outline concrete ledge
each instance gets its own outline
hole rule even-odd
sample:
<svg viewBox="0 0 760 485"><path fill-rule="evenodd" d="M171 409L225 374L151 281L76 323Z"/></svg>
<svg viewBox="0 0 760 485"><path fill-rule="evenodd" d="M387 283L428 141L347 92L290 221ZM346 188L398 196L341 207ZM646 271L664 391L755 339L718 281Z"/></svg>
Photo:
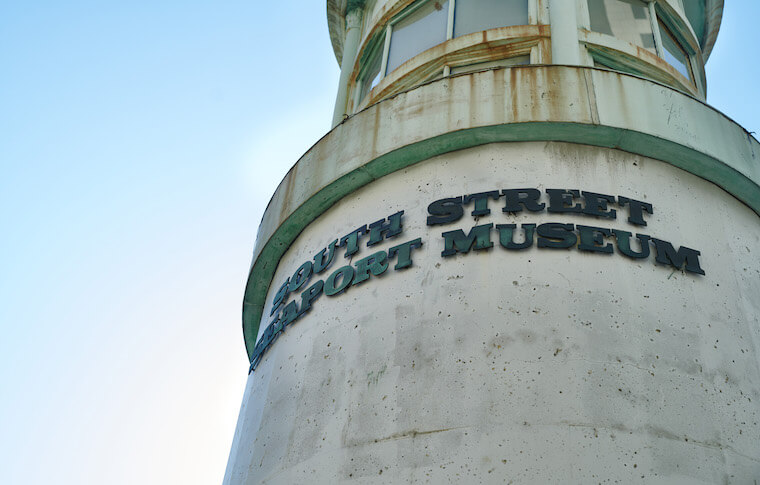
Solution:
<svg viewBox="0 0 760 485"><path fill-rule="evenodd" d="M280 258L303 229L341 198L380 177L440 154L489 143L517 141L561 141L618 149L666 162L715 183L760 214L760 144L738 125L717 111L689 96L654 82L621 73L579 67L559 66L522 66L465 74L424 85L377 104L348 119L316 143L288 172L269 203L260 225L243 305L243 331L249 357L254 347L268 289Z"/></svg>

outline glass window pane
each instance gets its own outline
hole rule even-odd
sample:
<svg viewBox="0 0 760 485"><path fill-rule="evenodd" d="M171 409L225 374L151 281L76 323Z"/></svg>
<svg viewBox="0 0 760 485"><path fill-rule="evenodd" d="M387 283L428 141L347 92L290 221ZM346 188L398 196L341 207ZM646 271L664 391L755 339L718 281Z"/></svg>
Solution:
<svg viewBox="0 0 760 485"><path fill-rule="evenodd" d="M499 67L505 67L517 65L526 65L530 64L530 55L520 56L494 61L490 61L457 67L452 67L450 71L453 74L482 70Z"/></svg>
<svg viewBox="0 0 760 485"><path fill-rule="evenodd" d="M363 74L361 80L361 89L359 99L363 100L370 90L379 83L381 77L380 75L382 60L382 44L379 48L375 51L370 59L366 70Z"/></svg>
<svg viewBox="0 0 760 485"><path fill-rule="evenodd" d="M441 67L441 69L437 71L432 75L423 82L430 82L444 78L443 77L443 70Z"/></svg>
<svg viewBox="0 0 760 485"><path fill-rule="evenodd" d="M528 24L528 0L457 0L455 4L454 35L456 37L493 28L508 26Z"/></svg>
<svg viewBox="0 0 760 485"><path fill-rule="evenodd" d="M445 41L447 36L448 10L449 1L442 1L430 0L407 16L392 26L391 43L388 57L386 73L389 73L409 59L426 50Z"/></svg>
<svg viewBox="0 0 760 485"><path fill-rule="evenodd" d="M599 68L607 69L610 70L614 70L614 69L607 65L594 59L594 67Z"/></svg>
<svg viewBox="0 0 760 485"><path fill-rule="evenodd" d="M676 68L676 70L682 74L688 79L692 80L691 73L689 66L688 56L667 27L660 21L658 21L661 36L663 44L663 48L664 60Z"/></svg>
<svg viewBox="0 0 760 485"><path fill-rule="evenodd" d="M655 42L647 3L641 0L588 0L588 5L592 31L607 34L644 48L656 54Z"/></svg>

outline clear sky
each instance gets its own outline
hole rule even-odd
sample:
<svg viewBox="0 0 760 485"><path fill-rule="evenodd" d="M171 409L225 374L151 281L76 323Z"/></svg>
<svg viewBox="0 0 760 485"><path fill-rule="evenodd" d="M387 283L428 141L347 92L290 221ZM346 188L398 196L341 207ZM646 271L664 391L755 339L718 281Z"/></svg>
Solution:
<svg viewBox="0 0 760 485"><path fill-rule="evenodd" d="M271 194L290 166L329 129L339 73L327 32L325 2L206 1L120 2L70 1L0 2L0 329L0 484L205 484L222 482L248 368L241 330L242 296L258 223ZM749 130L760 131L757 96L760 1L728 0L721 34L708 67L708 101Z"/></svg>

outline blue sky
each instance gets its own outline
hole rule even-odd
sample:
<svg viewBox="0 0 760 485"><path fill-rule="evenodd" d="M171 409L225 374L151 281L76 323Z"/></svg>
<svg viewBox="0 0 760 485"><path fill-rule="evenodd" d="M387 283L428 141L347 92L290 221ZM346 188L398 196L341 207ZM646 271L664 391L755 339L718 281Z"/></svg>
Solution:
<svg viewBox="0 0 760 485"><path fill-rule="evenodd" d="M339 73L326 30L325 2L285 2L167 0L163 2L4 2L0 7L0 222L2 226L0 280L0 380L0 484L50 484L219 483L223 475L247 372L240 317L242 295L258 223L273 190L293 162L329 129ZM760 43L756 22L760 15L759 2L729 0L716 49L708 65L708 101L749 130L760 131L759 104L754 89L760 76L755 50Z"/></svg>

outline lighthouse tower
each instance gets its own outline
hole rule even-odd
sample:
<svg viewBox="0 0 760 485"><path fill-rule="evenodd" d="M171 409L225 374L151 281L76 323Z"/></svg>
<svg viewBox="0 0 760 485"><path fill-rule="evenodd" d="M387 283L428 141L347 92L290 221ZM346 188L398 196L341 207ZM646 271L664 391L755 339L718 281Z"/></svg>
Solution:
<svg viewBox="0 0 760 485"><path fill-rule="evenodd" d="M227 484L368 483L753 483L760 473L760 144L744 129L705 103L705 65L719 31L723 0L327 0L327 22L341 73L331 131L296 162L275 192L261 222L243 305L243 332L251 366L225 478Z"/></svg>

